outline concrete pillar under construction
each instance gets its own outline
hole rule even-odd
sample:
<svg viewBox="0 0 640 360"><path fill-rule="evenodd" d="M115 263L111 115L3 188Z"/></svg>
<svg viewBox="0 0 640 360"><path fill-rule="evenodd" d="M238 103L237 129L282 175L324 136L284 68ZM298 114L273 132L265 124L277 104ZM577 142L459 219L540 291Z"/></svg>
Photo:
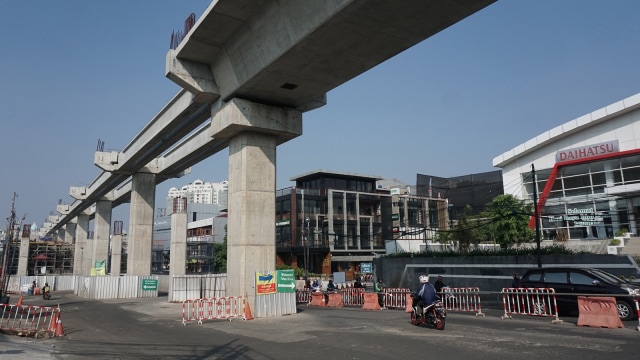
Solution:
<svg viewBox="0 0 640 360"><path fill-rule="evenodd" d="M98 200L96 203L95 219L94 226L93 253L91 267L95 267L96 262L104 262L104 272L108 267L108 260L110 236L110 225L112 213L112 201L108 200Z"/></svg>
<svg viewBox="0 0 640 360"><path fill-rule="evenodd" d="M227 244L227 296L246 296L252 309L255 309L255 285L256 273L275 269L276 262L275 239L275 196L276 166L276 145L302 134L301 111L269 106L234 98L212 117L212 133L215 138L229 138L229 174Z"/></svg>
<svg viewBox="0 0 640 360"><path fill-rule="evenodd" d="M132 175L132 184L130 208L130 214L127 256L127 275L144 276L149 276L151 273L152 245L153 233L153 215L155 203L155 175L150 173L137 173Z"/></svg>
<svg viewBox="0 0 640 360"><path fill-rule="evenodd" d="M175 198L173 201L173 211L171 217L170 257L170 276L177 275L186 275L186 260L187 226L187 198Z"/></svg>
<svg viewBox="0 0 640 360"><path fill-rule="evenodd" d="M88 214L81 214L77 216L76 236L76 240L74 252L74 262L73 273L78 275L85 276L90 275L92 249L89 249L88 236L90 219Z"/></svg>
<svg viewBox="0 0 640 360"><path fill-rule="evenodd" d="M18 263L17 276L27 276L28 274L29 247L30 241L30 232L28 229L24 229L20 241L19 256Z"/></svg>

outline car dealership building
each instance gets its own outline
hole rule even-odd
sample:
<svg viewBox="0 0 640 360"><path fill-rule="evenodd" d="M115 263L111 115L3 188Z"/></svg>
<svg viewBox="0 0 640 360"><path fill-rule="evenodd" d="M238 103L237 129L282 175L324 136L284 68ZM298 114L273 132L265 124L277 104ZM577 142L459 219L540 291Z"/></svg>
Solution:
<svg viewBox="0 0 640 360"><path fill-rule="evenodd" d="M616 231L624 229L637 235L640 229L640 93L565 123L541 134L493 159L493 165L502 169L504 193L532 203L536 200L540 228L542 240L595 239L613 238ZM534 229L536 219L533 215L529 224Z"/></svg>

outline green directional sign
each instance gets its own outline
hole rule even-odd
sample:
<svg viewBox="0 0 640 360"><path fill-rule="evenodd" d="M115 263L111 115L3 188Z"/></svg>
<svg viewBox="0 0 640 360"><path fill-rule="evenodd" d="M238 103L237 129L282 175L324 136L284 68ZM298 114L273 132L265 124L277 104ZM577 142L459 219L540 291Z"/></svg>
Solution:
<svg viewBox="0 0 640 360"><path fill-rule="evenodd" d="M277 292L282 293L290 293L295 292L296 287L295 280L294 269L287 270L277 270L277 279L276 283L277 287Z"/></svg>
<svg viewBox="0 0 640 360"><path fill-rule="evenodd" d="M158 286L158 280L154 279L143 279L142 282L142 290L151 290L153 291L157 290Z"/></svg>

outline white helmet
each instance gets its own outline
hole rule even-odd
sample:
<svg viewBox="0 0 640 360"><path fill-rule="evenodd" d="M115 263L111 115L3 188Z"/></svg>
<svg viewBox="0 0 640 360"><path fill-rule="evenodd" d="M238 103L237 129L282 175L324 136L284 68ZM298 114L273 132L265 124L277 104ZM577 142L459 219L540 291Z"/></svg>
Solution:
<svg viewBox="0 0 640 360"><path fill-rule="evenodd" d="M419 278L419 280L421 284L426 283L430 282L429 281L429 275L421 275Z"/></svg>

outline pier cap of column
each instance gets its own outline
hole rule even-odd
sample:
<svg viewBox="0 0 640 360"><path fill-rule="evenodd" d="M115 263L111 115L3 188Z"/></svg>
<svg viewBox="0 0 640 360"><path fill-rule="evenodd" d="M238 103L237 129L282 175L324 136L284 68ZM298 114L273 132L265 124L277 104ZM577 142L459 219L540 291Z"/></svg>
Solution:
<svg viewBox="0 0 640 360"><path fill-rule="evenodd" d="M266 105L252 102L242 99L234 98L220 109L217 113L213 114L211 123L213 138L231 138L243 132L256 132L270 134L276 136L278 145L297 137L302 134L302 112L294 109Z"/></svg>
<svg viewBox="0 0 640 360"><path fill-rule="evenodd" d="M70 187L70 191L69 195L73 198L77 200L82 200L86 199L87 189L86 187Z"/></svg>
<svg viewBox="0 0 640 360"><path fill-rule="evenodd" d="M70 210L70 206L67 204L58 204L56 208L56 211L62 215L66 215L68 214Z"/></svg>
<svg viewBox="0 0 640 360"><path fill-rule="evenodd" d="M119 156L119 152L112 151L110 152L106 152L96 151L94 155L94 164L101 169L105 171L112 172L117 170L118 160Z"/></svg>

